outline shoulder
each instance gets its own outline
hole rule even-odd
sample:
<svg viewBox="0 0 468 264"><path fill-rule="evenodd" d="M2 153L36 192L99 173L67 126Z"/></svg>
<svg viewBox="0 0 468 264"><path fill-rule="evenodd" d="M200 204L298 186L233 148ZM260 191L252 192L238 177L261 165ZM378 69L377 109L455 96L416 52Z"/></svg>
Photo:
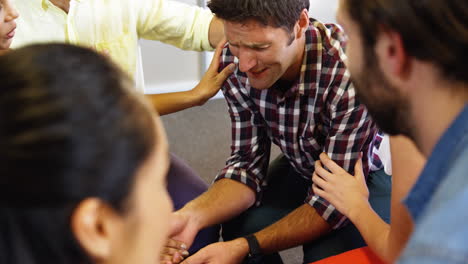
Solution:
<svg viewBox="0 0 468 264"><path fill-rule="evenodd" d="M310 78L319 78L315 83L318 83L319 87L326 89L330 89L331 95L341 95L350 97L354 97L354 88L351 82L349 73L345 65L346 57L344 48L346 44L346 38L340 26L336 24L326 24L311 18L308 30L306 32L306 45L307 67L311 69L310 74L314 75ZM316 70L321 71L317 74Z"/></svg>
<svg viewBox="0 0 468 264"><path fill-rule="evenodd" d="M465 209L468 202L468 186L466 183L463 191L459 192L450 199L446 200L437 208L429 208L427 214L423 216L417 224L416 229L411 238L401 258L401 263L413 263L416 259L422 261L417 263L465 263L468 258L468 227L465 222L468 217L468 210ZM421 260L434 261L441 261L439 262L424 262Z"/></svg>
<svg viewBox="0 0 468 264"><path fill-rule="evenodd" d="M327 50L331 50L335 49L338 51L344 51L347 41L347 37L344 32L340 25L332 23L323 23L319 21L312 18L311 17L309 27L306 33L312 36L310 42L315 42L321 44Z"/></svg>

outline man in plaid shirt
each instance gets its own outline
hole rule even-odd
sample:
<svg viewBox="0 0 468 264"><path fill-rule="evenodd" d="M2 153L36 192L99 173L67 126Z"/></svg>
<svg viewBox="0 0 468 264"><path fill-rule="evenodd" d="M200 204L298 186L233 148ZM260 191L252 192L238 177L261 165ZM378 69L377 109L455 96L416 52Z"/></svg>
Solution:
<svg viewBox="0 0 468 264"><path fill-rule="evenodd" d="M376 131L374 124L366 110L356 99L355 92L344 63L343 34L338 26L331 24L326 25L308 17L308 0L212 0L208 6L219 17L225 20L225 29L228 45L223 51L221 69L233 64L237 66L234 74L229 77L222 88L227 101L232 122L232 155L208 191L176 213L180 222L178 231L173 229L174 239L188 243L200 228L223 222L223 242L209 245L188 259L185 263L240 263L249 255L251 260L261 259L262 263L283 263L278 254L269 254L283 249L313 241L304 247L304 262L309 262L364 245L356 229L339 229L348 223L347 219L324 199L311 193L311 176L314 171L314 163L323 152L348 171L353 173L357 162L363 152L362 162L357 165L368 173L368 151ZM281 148L282 155L269 165L270 150L272 142Z"/></svg>

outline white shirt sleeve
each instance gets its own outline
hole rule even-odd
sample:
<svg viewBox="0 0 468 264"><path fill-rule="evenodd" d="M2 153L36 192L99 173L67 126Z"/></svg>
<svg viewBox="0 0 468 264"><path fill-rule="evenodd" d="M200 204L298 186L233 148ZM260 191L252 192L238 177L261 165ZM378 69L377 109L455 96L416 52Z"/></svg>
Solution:
<svg viewBox="0 0 468 264"><path fill-rule="evenodd" d="M208 37L210 25L213 15L209 10L202 9L201 7L189 5L184 3L168 0L133 0L137 4L138 20L137 24L139 37L147 39L156 40L172 45L185 50L194 50L198 51L207 50L212 50Z"/></svg>

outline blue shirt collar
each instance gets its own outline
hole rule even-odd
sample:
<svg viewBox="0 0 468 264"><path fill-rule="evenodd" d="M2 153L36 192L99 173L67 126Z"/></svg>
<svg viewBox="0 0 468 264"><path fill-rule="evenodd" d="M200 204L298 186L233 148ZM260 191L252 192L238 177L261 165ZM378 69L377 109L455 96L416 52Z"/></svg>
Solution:
<svg viewBox="0 0 468 264"><path fill-rule="evenodd" d="M456 159L457 155L467 147L459 143L462 139L468 135L468 103L462 111L451 125L445 132L434 148L432 153L427 161L424 169L417 181L408 195L404 202L416 223L419 219L437 188L447 175L447 171L450 169L452 162Z"/></svg>

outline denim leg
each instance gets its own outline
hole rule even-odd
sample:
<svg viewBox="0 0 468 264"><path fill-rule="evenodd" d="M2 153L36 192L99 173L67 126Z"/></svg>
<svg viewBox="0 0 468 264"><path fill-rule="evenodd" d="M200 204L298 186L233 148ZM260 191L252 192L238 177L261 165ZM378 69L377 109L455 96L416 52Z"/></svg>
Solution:
<svg viewBox="0 0 468 264"><path fill-rule="evenodd" d="M271 163L268 170L268 186L263 193L262 202L259 207L252 207L237 217L227 222L222 225L222 235L224 240L230 240L256 232L270 225L279 220L298 207L303 204L309 187L311 186L311 182L299 176L291 166L284 156L281 155ZM278 253L265 256L264 263L270 264L283 263Z"/></svg>
<svg viewBox="0 0 468 264"><path fill-rule="evenodd" d="M192 169L181 159L171 153L171 165L167 177L168 184L167 188L170 196L173 201L175 210L182 208L185 204L199 196L208 189L208 184ZM189 251L192 254L209 244L219 241L219 225L218 225L201 230L196 237Z"/></svg>
<svg viewBox="0 0 468 264"><path fill-rule="evenodd" d="M348 225L338 230L336 230L312 242L308 243L303 246L304 256L304 263L309 263L347 251L361 247L366 246L366 244L356 227L351 222ZM386 173L382 170L370 173L367 182L370 194L369 201L372 207L377 214L388 223L390 218L390 207L391 185L391 177L385 174Z"/></svg>

